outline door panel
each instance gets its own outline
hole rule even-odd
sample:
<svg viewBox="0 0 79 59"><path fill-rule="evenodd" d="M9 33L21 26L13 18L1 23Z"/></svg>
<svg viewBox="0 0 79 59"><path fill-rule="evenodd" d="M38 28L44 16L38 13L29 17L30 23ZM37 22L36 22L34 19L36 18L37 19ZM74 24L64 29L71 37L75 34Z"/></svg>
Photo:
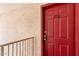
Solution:
<svg viewBox="0 0 79 59"><path fill-rule="evenodd" d="M59 52L61 56L69 56L69 45L59 45L59 51L61 52Z"/></svg>
<svg viewBox="0 0 79 59"><path fill-rule="evenodd" d="M73 49L75 49L74 45L75 47L74 43L74 39L75 41L74 36L74 5L72 4L64 4L60 5L48 8L49 9L45 9L44 13L45 17L44 15L45 18L44 19L45 25L44 23L45 27L44 25L44 31L47 33L45 33L47 37L47 40L44 41L44 47L45 45L44 51L44 55L51 56L71 56L75 55L75 50Z"/></svg>

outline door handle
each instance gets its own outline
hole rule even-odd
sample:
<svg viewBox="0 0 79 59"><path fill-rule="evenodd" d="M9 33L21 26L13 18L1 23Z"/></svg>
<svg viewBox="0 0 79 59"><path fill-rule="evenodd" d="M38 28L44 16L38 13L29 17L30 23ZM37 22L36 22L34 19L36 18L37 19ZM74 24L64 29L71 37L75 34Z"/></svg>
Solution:
<svg viewBox="0 0 79 59"><path fill-rule="evenodd" d="M45 33L43 39L46 40L47 40L47 37Z"/></svg>

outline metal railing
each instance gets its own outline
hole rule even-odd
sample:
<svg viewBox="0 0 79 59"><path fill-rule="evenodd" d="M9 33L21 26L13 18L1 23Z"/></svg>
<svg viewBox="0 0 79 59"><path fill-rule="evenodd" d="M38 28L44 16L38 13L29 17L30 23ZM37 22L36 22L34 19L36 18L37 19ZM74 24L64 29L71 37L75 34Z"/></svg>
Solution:
<svg viewBox="0 0 79 59"><path fill-rule="evenodd" d="M31 38L28 38L20 40L13 42L8 43L6 44L0 45L0 55L3 56L34 56L34 37L29 37Z"/></svg>

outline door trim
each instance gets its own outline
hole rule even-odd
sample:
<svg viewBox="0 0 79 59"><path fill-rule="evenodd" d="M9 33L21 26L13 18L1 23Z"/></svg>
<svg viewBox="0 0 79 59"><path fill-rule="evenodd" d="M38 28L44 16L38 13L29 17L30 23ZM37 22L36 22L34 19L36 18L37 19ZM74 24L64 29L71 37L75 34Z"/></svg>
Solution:
<svg viewBox="0 0 79 59"><path fill-rule="evenodd" d="M42 7L40 8L41 10L41 56L44 56L44 42L43 37L44 33L43 35L44 31L44 23L45 25L44 20L44 9L49 8L52 6L53 7L65 4L73 4L74 6L74 28L75 26L75 3L48 3L40 6ZM74 46L75 44L75 27L74 29ZM75 45L75 50L76 50L76 46ZM76 53L75 51L75 56L76 54Z"/></svg>

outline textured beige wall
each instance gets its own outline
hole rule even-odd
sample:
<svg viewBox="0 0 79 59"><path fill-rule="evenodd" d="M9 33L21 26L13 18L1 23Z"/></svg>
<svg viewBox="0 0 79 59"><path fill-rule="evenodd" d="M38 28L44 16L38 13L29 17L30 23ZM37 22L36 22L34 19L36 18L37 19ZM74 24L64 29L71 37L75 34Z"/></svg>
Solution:
<svg viewBox="0 0 79 59"><path fill-rule="evenodd" d="M35 45L35 49L36 49L35 53L36 55L40 55L41 51L40 53L41 49L40 51L41 47L40 49L40 41L41 43L40 39L41 41L40 36L40 32L41 34L40 27L40 7L41 3L39 4L34 4L28 3L30 4L0 4L0 44L3 44L8 42L17 41L15 40L23 39L29 37L34 36L36 40Z"/></svg>

